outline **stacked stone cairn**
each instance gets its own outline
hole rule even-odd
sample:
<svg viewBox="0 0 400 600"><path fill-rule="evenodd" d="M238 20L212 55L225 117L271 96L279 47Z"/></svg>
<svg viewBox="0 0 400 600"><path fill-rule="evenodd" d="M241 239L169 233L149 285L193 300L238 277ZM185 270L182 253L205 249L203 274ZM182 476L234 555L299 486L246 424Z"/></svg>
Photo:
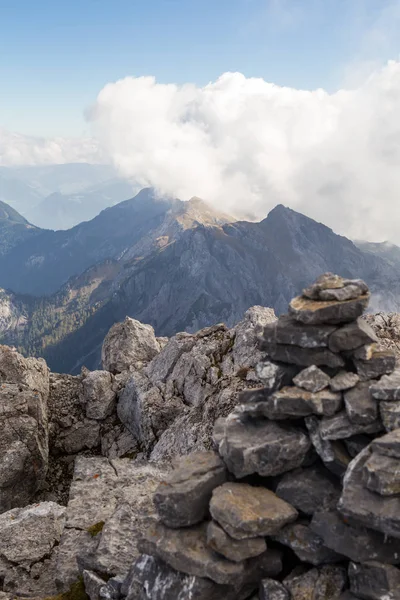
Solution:
<svg viewBox="0 0 400 600"><path fill-rule="evenodd" d="M256 600L400 600L400 370L392 353L380 350L374 332L362 317L370 296L367 286L362 280L348 280L327 272L291 302L288 314L266 326L260 342L266 356L256 369L264 387L242 391L237 407L229 416L216 422L214 432L215 451L195 453L179 459L168 480L159 485L154 498L159 518L149 529L140 546L142 556L134 563L121 592L131 600Z"/></svg>

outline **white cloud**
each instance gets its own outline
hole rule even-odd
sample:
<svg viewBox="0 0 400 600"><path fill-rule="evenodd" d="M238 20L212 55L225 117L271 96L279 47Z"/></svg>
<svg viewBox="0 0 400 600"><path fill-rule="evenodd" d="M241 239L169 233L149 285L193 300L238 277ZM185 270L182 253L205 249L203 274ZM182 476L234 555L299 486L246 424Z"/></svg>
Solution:
<svg viewBox="0 0 400 600"><path fill-rule="evenodd" d="M10 132L0 128L0 166L40 165L53 164L58 164L72 162L100 162L101 158L97 141L91 139L57 138L49 139L32 137Z"/></svg>
<svg viewBox="0 0 400 600"><path fill-rule="evenodd" d="M194 195L203 197L219 208L238 215L264 217L272 207L281 202L324 222L337 231L354 238L400 242L400 63L392 61L370 75L355 89L329 94L323 90L309 91L278 87L261 79L247 78L239 73L225 73L218 80L203 87L158 84L153 77L127 78L105 86L90 113L94 133L112 161L124 175L132 176L143 185L153 185L161 192L186 199Z"/></svg>

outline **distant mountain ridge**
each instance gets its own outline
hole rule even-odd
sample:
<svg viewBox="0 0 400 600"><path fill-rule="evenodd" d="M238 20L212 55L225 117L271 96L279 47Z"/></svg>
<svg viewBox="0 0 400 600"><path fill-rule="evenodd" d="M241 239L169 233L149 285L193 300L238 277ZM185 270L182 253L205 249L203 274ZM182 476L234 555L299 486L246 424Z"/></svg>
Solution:
<svg viewBox="0 0 400 600"><path fill-rule="evenodd" d="M285 312L289 300L322 272L331 271L347 277L363 277L373 292L384 291L381 296L372 297L371 307L389 311L400 310L400 279L398 275L400 260L362 249L346 238L336 234L328 227L279 204L259 223L239 221L217 212L197 197L187 202L171 198L159 199L152 189L144 189L135 197L103 211L95 218L66 231L52 232L40 230L33 238L22 241L0 258L0 286L14 290L12 294L4 292L2 301L13 316L13 324L8 327L6 318L1 326L4 342L13 344L26 353L45 356L54 371L77 372L84 363L91 369L98 365L99 351L104 335L113 323L128 315L153 325L158 335L171 335L180 330L194 331L216 322L224 322L230 326L240 320L248 307L255 305L269 306L279 313ZM17 314L23 315L22 321L15 326Z"/></svg>

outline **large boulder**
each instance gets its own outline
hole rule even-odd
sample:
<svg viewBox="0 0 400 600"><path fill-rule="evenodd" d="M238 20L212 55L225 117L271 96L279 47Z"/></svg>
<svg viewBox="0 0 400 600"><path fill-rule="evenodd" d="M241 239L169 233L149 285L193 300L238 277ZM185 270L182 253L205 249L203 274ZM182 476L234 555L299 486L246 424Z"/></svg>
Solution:
<svg viewBox="0 0 400 600"><path fill-rule="evenodd" d="M115 374L130 370L132 368L139 369L153 359L160 351L161 347L155 336L153 327L147 324L143 324L136 320L126 316L124 322L114 324L109 331L103 343L102 350L102 361L103 369Z"/></svg>

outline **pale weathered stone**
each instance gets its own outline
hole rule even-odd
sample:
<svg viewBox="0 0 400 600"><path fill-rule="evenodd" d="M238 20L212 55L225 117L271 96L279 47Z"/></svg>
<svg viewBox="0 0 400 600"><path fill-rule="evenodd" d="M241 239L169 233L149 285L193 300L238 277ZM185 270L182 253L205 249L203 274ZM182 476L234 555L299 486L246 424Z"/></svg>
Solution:
<svg viewBox="0 0 400 600"><path fill-rule="evenodd" d="M400 428L400 401L393 401L387 402L381 401L379 404L379 410L381 419L384 427L387 432L390 432Z"/></svg>
<svg viewBox="0 0 400 600"><path fill-rule="evenodd" d="M386 456L373 452L364 465L363 470L363 477L364 485L370 490L384 496L392 496L400 494L400 459Z"/></svg>
<svg viewBox="0 0 400 600"><path fill-rule="evenodd" d="M336 392L343 391L353 388L359 381L359 377L356 373L341 371L331 379L329 384L332 391Z"/></svg>
<svg viewBox="0 0 400 600"><path fill-rule="evenodd" d="M183 527L195 524L203 520L207 513L212 491L226 481L227 477L226 467L220 457L213 452L205 452L201 453L192 453L175 461L175 469L167 476L166 480L160 483L154 495L154 502L159 516L163 523L169 527Z"/></svg>
<svg viewBox="0 0 400 600"><path fill-rule="evenodd" d="M263 579L260 585L259 596L260 600L290 600L290 594L288 589L284 585L277 581L272 579Z"/></svg>
<svg viewBox="0 0 400 600"><path fill-rule="evenodd" d="M325 545L338 553L343 555L354 561L361 562L372 560L377 560L384 563L393 564L400 564L400 540L395 538L390 537L362 526L353 526L335 511L323 511L314 514L310 526L313 531L323 539Z"/></svg>
<svg viewBox="0 0 400 600"><path fill-rule="evenodd" d="M350 351L364 345L378 342L378 338L373 330L364 319L358 318L357 320L347 324L335 330L329 337L329 349L334 352Z"/></svg>
<svg viewBox="0 0 400 600"><path fill-rule="evenodd" d="M385 375L377 382L373 382L370 387L371 393L373 397L379 400L392 401L396 400L400 400L400 369L396 369L393 373L389 375Z"/></svg>
<svg viewBox="0 0 400 600"><path fill-rule="evenodd" d="M350 563L348 571L350 582L350 589L357 597L366 600L397 600L400 596L400 570L394 566L388 565L373 561L362 564Z"/></svg>
<svg viewBox="0 0 400 600"><path fill-rule="evenodd" d="M209 521L207 528L207 543L211 548L229 560L236 562L240 562L251 557L257 556L266 551L267 547L264 537L256 537L240 539L235 539L226 533L223 528L219 526L215 521Z"/></svg>
<svg viewBox="0 0 400 600"><path fill-rule="evenodd" d="M261 487L254 487L247 484L237 483L225 483L213 491L210 503L210 511L213 519L217 521L230 536L238 540L254 537L272 535L278 532L283 526L296 520L298 513L293 507L278 497L268 489Z"/></svg>
<svg viewBox="0 0 400 600"><path fill-rule="evenodd" d="M84 570L82 574L85 588L85 591L88 596L90 600L100 600L100 591L103 586L105 586L106 582L94 572L88 570Z"/></svg>
<svg viewBox="0 0 400 600"><path fill-rule="evenodd" d="M371 445L372 449L380 454L398 459L400 459L400 428L374 440Z"/></svg>
<svg viewBox="0 0 400 600"><path fill-rule="evenodd" d="M133 367L139 367L151 361L160 351L160 346L155 336L153 327L149 325L143 324L136 320L126 316L124 321L120 323L116 323L109 331L103 343L102 350L102 364L104 369L113 373L119 373L128 370Z"/></svg>
<svg viewBox="0 0 400 600"><path fill-rule="evenodd" d="M338 275L334 274L330 272L327 272L320 275L311 285L304 289L302 293L305 297L316 300L320 298L320 291L325 290L342 289L345 284L345 279Z"/></svg>
<svg viewBox="0 0 400 600"><path fill-rule="evenodd" d="M313 515L315 512L323 510L331 510L335 508L340 496L341 490L337 480L320 466L312 466L307 468L301 468L283 475L278 484L276 490L276 494L299 511L308 515Z"/></svg>
<svg viewBox="0 0 400 600"><path fill-rule="evenodd" d="M351 422L358 425L367 425L375 422L379 418L378 403L371 395L368 382L360 382L352 389L344 393L344 399L347 415Z"/></svg>
<svg viewBox="0 0 400 600"><path fill-rule="evenodd" d="M113 376L107 371L95 371L87 373L82 382L83 392L82 401L85 407L86 415L89 419L103 420L113 412L116 404L116 393L113 387Z"/></svg>
<svg viewBox="0 0 400 600"><path fill-rule="evenodd" d="M258 362L255 368L255 371L258 378L262 383L266 392L272 392L286 385L290 385L294 376L295 376L298 371L298 367L282 363L278 363L268 360L263 360Z"/></svg>
<svg viewBox="0 0 400 600"><path fill-rule="evenodd" d="M320 369L314 365L313 365L299 372L293 379L293 383L297 386L306 390L313 393L319 392L328 386L330 382L330 377L327 375Z"/></svg>
<svg viewBox="0 0 400 600"><path fill-rule="evenodd" d="M342 405L342 397L340 393L335 393L328 390L324 390L314 393L292 386L283 388L272 395L270 399L270 413L269 418L278 418L282 414L282 418L308 416L312 414L331 416L338 412Z"/></svg>
<svg viewBox="0 0 400 600"><path fill-rule="evenodd" d="M229 471L239 478L255 473L265 476L282 474L302 465L311 445L307 435L298 429L280 425L270 421L249 421L245 423L241 421L237 414L231 413L228 418L218 420L214 429L214 439L219 451L227 466Z"/></svg>
<svg viewBox="0 0 400 600"><path fill-rule="evenodd" d="M65 521L65 507L59 505L52 502L45 502L33 505L24 508L15 508L0 515L0 556L10 562L28 566L39 561L49 554L54 545L60 540Z"/></svg>
<svg viewBox="0 0 400 600"><path fill-rule="evenodd" d="M297 297L292 300L289 305L289 314L295 319L305 324L315 325L326 324L339 324L353 321L359 317L368 306L370 295L367 293L358 298L342 302L340 301L324 301L312 300L302 297Z"/></svg>

